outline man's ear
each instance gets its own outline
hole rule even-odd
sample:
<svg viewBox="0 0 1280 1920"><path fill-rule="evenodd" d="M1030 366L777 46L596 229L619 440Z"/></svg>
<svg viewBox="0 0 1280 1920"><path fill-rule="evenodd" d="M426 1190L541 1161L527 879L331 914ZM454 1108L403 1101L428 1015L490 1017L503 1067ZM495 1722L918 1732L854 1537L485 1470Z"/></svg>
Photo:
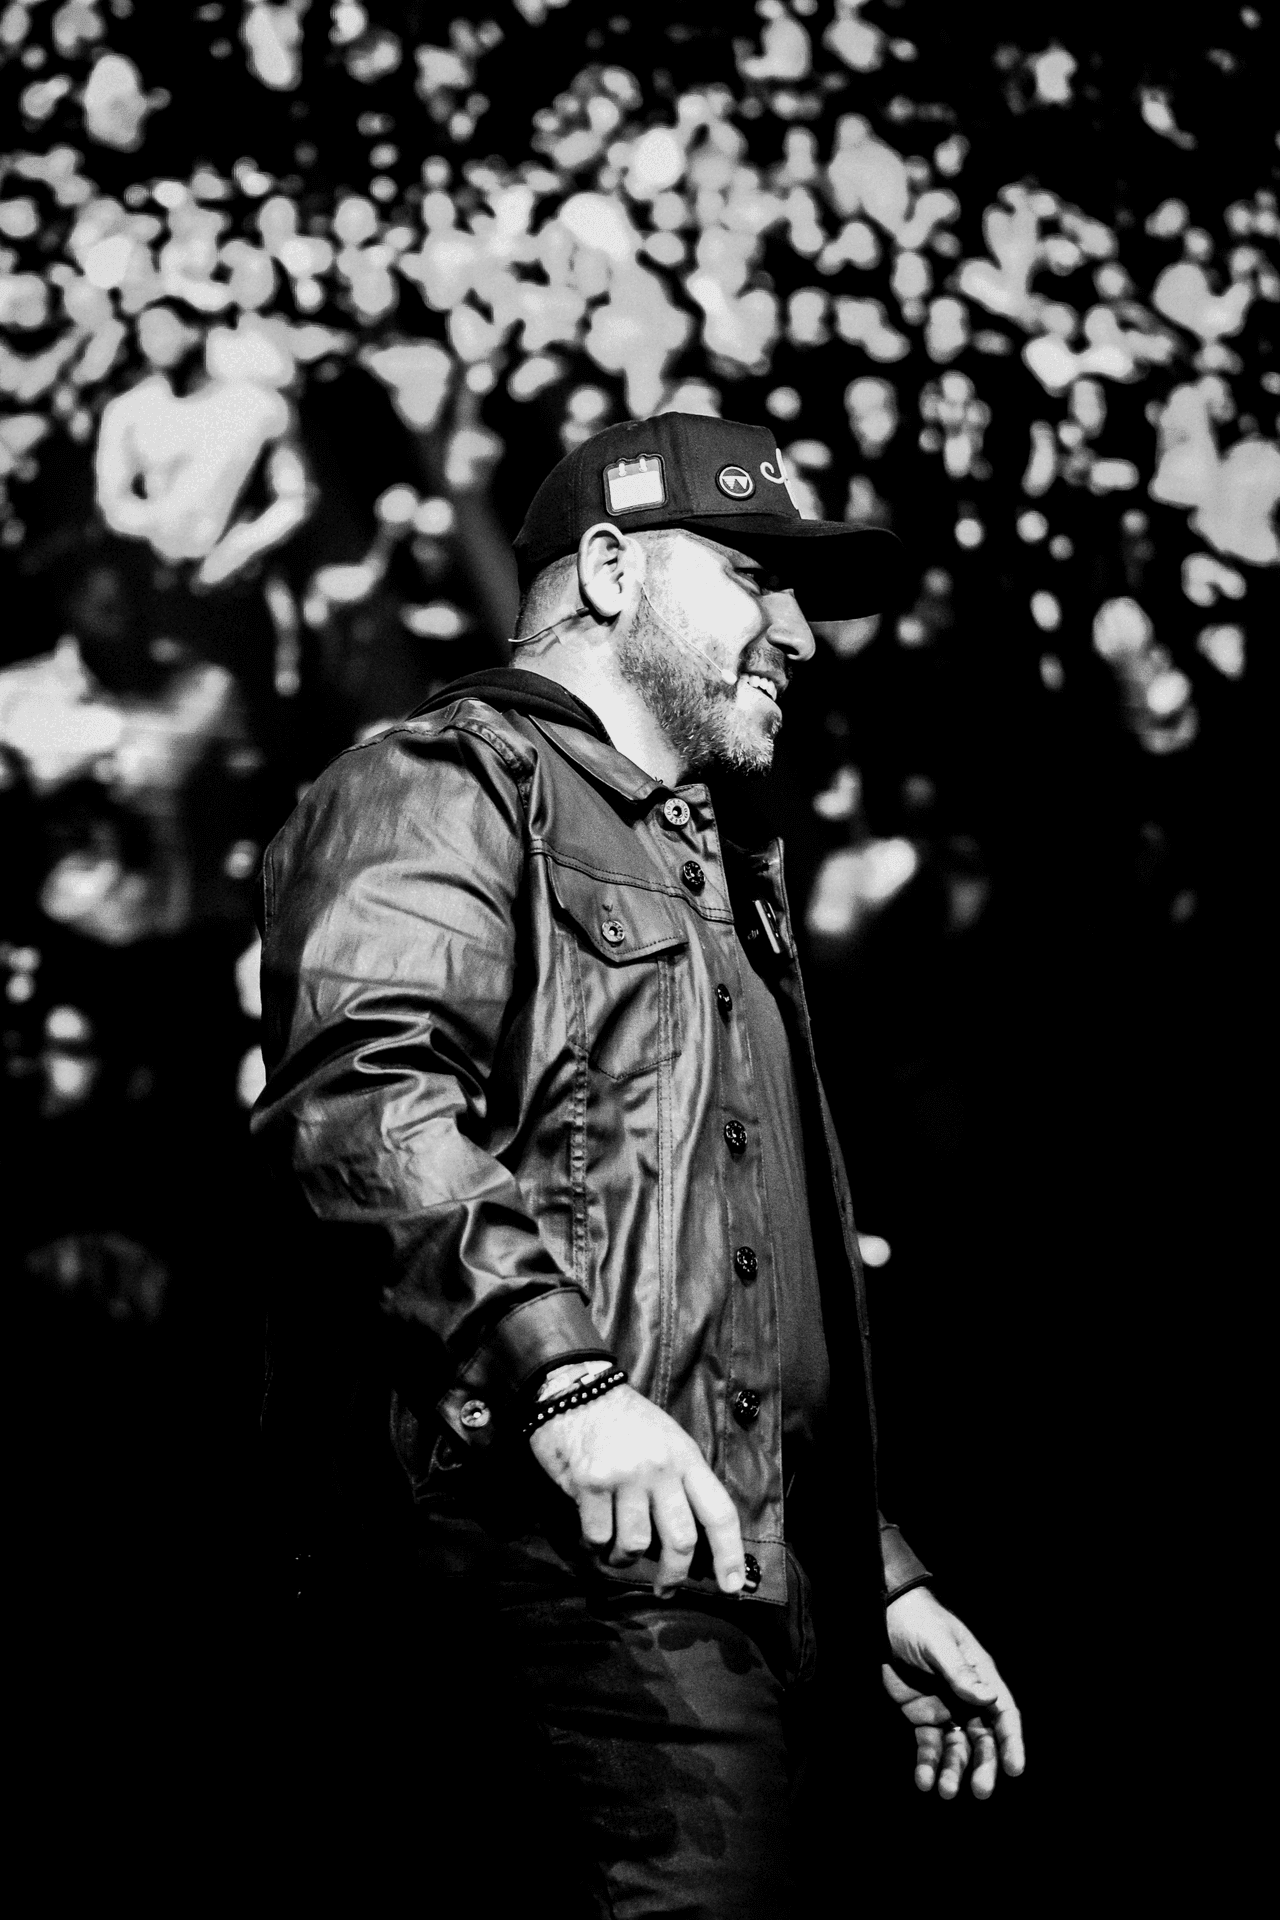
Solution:
<svg viewBox="0 0 1280 1920"><path fill-rule="evenodd" d="M637 588L643 565L641 549L611 522L600 522L588 529L581 538L577 552L577 575L579 591L585 606L601 621L612 623L626 608Z"/></svg>

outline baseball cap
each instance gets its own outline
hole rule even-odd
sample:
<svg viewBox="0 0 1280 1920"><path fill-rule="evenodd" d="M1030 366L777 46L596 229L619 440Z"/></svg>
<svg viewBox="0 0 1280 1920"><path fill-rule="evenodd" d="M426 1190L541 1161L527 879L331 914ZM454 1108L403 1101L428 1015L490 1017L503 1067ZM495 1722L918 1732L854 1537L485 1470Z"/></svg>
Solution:
<svg viewBox="0 0 1280 1920"><path fill-rule="evenodd" d="M783 579L810 619L846 619L878 611L898 596L906 567L902 542L886 529L852 528L841 521L803 519L788 490L782 457L770 428L704 416L673 412L607 427L562 458L538 487L514 544L522 592L550 562L575 552L583 533L604 519L626 533L661 528L684 529L745 551Z"/></svg>

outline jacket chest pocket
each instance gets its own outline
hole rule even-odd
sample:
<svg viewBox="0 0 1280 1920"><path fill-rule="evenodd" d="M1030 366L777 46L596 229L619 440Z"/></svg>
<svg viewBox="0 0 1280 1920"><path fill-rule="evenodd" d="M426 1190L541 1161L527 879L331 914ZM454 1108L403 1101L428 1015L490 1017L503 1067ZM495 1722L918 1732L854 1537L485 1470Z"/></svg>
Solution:
<svg viewBox="0 0 1280 1920"><path fill-rule="evenodd" d="M597 878L551 860L548 864L551 887L562 917L562 937L572 975L577 1042L594 1068L618 1081L647 1072L677 1055L681 1042L682 967L688 942L665 896L634 884Z"/></svg>

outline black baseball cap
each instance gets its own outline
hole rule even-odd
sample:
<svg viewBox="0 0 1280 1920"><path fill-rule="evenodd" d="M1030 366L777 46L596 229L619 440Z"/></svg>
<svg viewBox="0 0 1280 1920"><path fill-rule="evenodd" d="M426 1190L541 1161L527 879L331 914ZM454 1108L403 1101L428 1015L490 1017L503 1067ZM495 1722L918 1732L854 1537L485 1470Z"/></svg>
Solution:
<svg viewBox="0 0 1280 1920"><path fill-rule="evenodd" d="M697 533L747 552L785 581L808 617L821 620L847 619L878 611L898 597L906 567L902 542L887 529L853 528L841 521L805 520L791 498L774 432L766 427L671 411L650 419L608 426L560 460L538 487L514 544L522 592L550 562L575 552L583 533L602 520L616 524L623 533L671 527Z"/></svg>

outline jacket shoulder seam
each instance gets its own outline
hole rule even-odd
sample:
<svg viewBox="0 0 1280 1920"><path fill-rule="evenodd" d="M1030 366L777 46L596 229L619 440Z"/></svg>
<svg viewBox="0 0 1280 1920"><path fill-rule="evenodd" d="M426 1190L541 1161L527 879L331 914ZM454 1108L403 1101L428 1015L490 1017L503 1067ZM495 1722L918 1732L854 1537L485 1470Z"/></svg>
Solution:
<svg viewBox="0 0 1280 1920"><path fill-rule="evenodd" d="M469 719L455 718L449 722L450 728L482 740L491 747L517 779L525 779L532 773L532 761L519 754L510 741L502 736L497 730L486 723Z"/></svg>
<svg viewBox="0 0 1280 1920"><path fill-rule="evenodd" d="M489 745L517 780L527 780L532 771L532 758L520 754L511 740L485 722L452 714L449 708L443 711L451 716L442 724L434 727L427 724L429 716L408 717L382 729L367 740L356 743L334 758L340 759L349 754L360 752L396 735L407 734L434 738L451 731L465 733Z"/></svg>

